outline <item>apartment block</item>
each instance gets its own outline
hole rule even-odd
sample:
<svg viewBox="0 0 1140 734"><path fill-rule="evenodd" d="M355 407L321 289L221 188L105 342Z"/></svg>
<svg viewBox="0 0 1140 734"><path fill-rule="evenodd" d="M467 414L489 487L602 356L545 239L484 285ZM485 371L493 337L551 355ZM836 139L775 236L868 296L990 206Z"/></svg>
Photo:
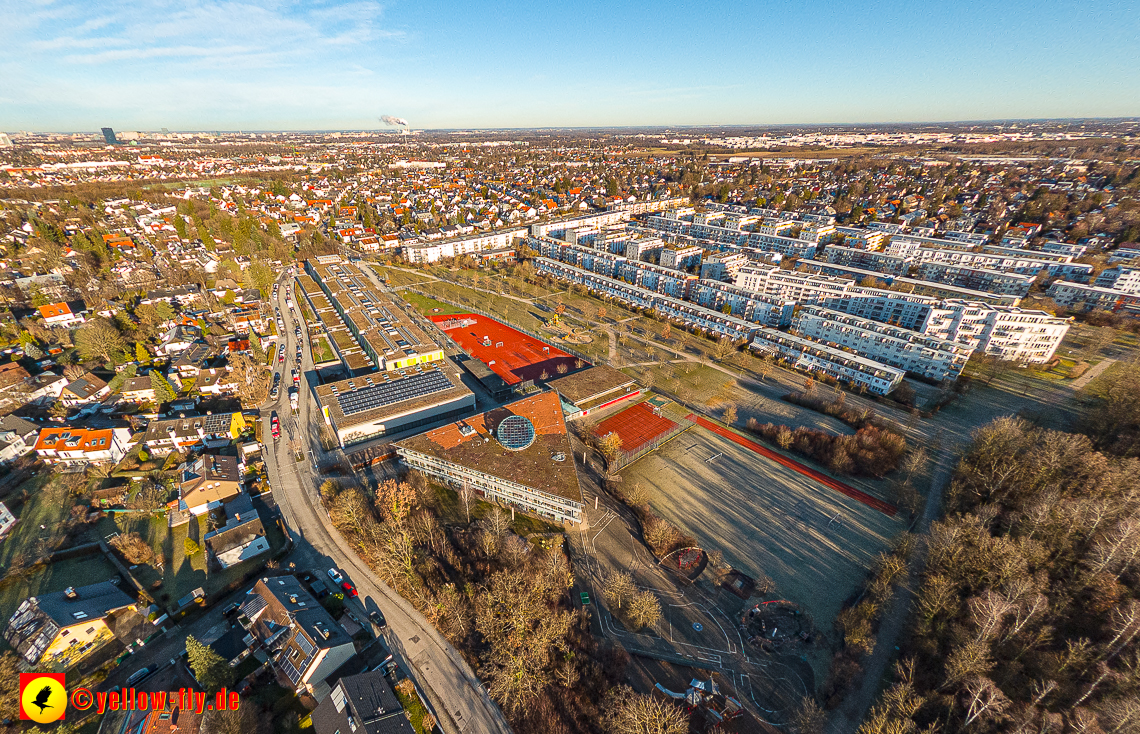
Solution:
<svg viewBox="0 0 1140 734"><path fill-rule="evenodd" d="M912 256L896 255L880 252L869 251L845 246L829 245L823 250L822 259L829 263L848 265L864 268L894 275L906 275L913 262Z"/></svg>
<svg viewBox="0 0 1140 734"><path fill-rule="evenodd" d="M676 298L648 290L626 282L587 271L569 264L559 262L546 258L537 258L535 264L538 271L559 279L583 285L595 294L613 299L632 307L648 310L655 310L660 317L676 321L688 328L693 328L720 337L727 337L735 340L748 339L757 328L756 324Z"/></svg>
<svg viewBox="0 0 1140 734"><path fill-rule="evenodd" d="M715 253L705 256L701 263L700 276L701 280L712 280L732 283L742 267L750 263L750 258L744 253Z"/></svg>
<svg viewBox="0 0 1140 734"><path fill-rule="evenodd" d="M1057 304L1065 307L1086 310L1100 310L1117 311L1123 308L1140 306L1140 297L1121 290L1058 280L1054 282L1047 291L1047 295Z"/></svg>
<svg viewBox="0 0 1140 734"><path fill-rule="evenodd" d="M765 328L758 331L749 346L752 350L790 363L793 368L811 372L819 372L852 386L861 387L874 394L887 395L904 379L904 371L874 360L792 334Z"/></svg>
<svg viewBox="0 0 1140 734"><path fill-rule="evenodd" d="M819 301L819 305L848 314L862 317L916 331L922 331L931 313L941 302L938 298L927 296L859 286L853 286L841 296L832 296Z"/></svg>
<svg viewBox="0 0 1140 734"><path fill-rule="evenodd" d="M1140 295L1140 268L1135 268L1124 266L1117 266L1102 272L1093 285L1099 287L1112 289L1135 295Z"/></svg>
<svg viewBox="0 0 1140 734"><path fill-rule="evenodd" d="M925 335L918 332L825 308L813 305L802 305L793 321L792 328L798 335L835 346L853 350L862 356L932 380L957 379L972 351L969 346Z"/></svg>
<svg viewBox="0 0 1140 734"><path fill-rule="evenodd" d="M1073 319L1056 317L1044 311L988 304L974 301L946 300L934 309L921 331L925 334L968 345L973 350L1005 360L1035 363L1045 362L1052 358L1071 325Z"/></svg>
<svg viewBox="0 0 1140 734"><path fill-rule="evenodd" d="M731 315L752 322L778 328L789 326L794 313L795 301L771 297L727 283L702 279L694 282L690 289L689 300L705 308L715 311L725 312L726 307Z"/></svg>
<svg viewBox="0 0 1140 734"><path fill-rule="evenodd" d="M1022 297L1027 295L1034 281L1034 276L1001 272L993 270L940 263L923 263L917 268L921 279L938 282L969 289Z"/></svg>
<svg viewBox="0 0 1140 734"><path fill-rule="evenodd" d="M661 251L659 263L662 267L683 270L699 266L701 262L702 248L697 246L689 246L685 247L666 247Z"/></svg>

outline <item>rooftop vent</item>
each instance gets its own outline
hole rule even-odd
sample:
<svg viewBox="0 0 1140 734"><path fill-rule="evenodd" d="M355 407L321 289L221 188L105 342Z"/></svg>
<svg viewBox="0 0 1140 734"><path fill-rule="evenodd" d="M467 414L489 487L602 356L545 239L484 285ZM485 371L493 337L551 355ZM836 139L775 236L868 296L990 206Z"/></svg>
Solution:
<svg viewBox="0 0 1140 734"><path fill-rule="evenodd" d="M78 598L78 595L74 587L68 586L70 587L65 588L63 593L66 598L70 600L74 600Z"/></svg>

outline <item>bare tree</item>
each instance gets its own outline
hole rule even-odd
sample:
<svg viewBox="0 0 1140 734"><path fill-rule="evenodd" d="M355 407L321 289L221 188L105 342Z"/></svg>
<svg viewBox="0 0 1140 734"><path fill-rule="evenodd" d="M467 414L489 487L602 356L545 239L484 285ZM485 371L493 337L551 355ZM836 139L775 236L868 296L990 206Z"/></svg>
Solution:
<svg viewBox="0 0 1140 734"><path fill-rule="evenodd" d="M465 478L458 494L464 505L468 525L471 521L471 501L475 494L468 481Z"/></svg>
<svg viewBox="0 0 1140 734"><path fill-rule="evenodd" d="M622 685L611 690L603 706L603 725L606 731L612 734L685 734L689 726L688 718L684 711L674 704L651 696L636 693L630 687Z"/></svg>
<svg viewBox="0 0 1140 734"><path fill-rule="evenodd" d="M622 571L618 571L609 574L603 583L602 593L607 602L619 609L637 593L637 589L630 574Z"/></svg>
<svg viewBox="0 0 1140 734"><path fill-rule="evenodd" d="M795 713L792 723L795 734L824 734L827 722L826 713L812 697L804 696L801 700L800 705Z"/></svg>
<svg viewBox="0 0 1140 734"><path fill-rule="evenodd" d="M966 717L964 721L964 727L968 727L975 721L984 716L988 720L999 715L1009 707L1010 701L990 679L982 677L978 677L969 681L965 687Z"/></svg>
<svg viewBox="0 0 1140 734"><path fill-rule="evenodd" d="M660 621L662 614L660 602L656 595L646 589L630 597L628 614L630 621L640 629L654 626Z"/></svg>

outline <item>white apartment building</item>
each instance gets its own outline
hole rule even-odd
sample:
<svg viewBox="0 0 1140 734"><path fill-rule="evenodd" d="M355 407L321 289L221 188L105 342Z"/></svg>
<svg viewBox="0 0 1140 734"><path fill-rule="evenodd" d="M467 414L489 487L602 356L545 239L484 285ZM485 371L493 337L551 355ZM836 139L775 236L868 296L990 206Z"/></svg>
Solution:
<svg viewBox="0 0 1140 734"><path fill-rule="evenodd" d="M1082 308L1086 310L1098 309L1115 311L1127 306L1135 306L1140 304L1140 296L1134 295L1121 290L1058 280L1053 283L1047 291L1047 295L1056 303L1067 308Z"/></svg>
<svg viewBox="0 0 1140 734"><path fill-rule="evenodd" d="M1034 276L1003 272L982 268L975 268L942 263L927 262L919 265L919 274L922 279L943 283L963 288L1019 297L1023 297L1027 295L1034 281Z"/></svg>
<svg viewBox="0 0 1140 734"><path fill-rule="evenodd" d="M403 253L410 262L418 264L429 264L443 259L465 255L474 255L484 251L512 247L516 239L524 238L527 232L525 228L511 228L488 233L475 234L447 240L440 240L427 243L408 244L403 247Z"/></svg>
<svg viewBox="0 0 1140 734"><path fill-rule="evenodd" d="M864 357L792 334L765 328L757 332L749 346L753 350L790 363L794 368L810 372L821 372L835 379L856 387L861 387L874 394L887 395L903 380L904 371Z"/></svg>
<svg viewBox="0 0 1140 734"><path fill-rule="evenodd" d="M829 263L856 266L894 275L905 276L914 261L912 256L892 254L836 245L828 245L822 253L822 259Z"/></svg>
<svg viewBox="0 0 1140 734"><path fill-rule="evenodd" d="M899 327L813 305L802 305L793 321L792 329L801 336L852 350L862 356L937 381L957 379L972 351L968 346Z"/></svg>
<svg viewBox="0 0 1140 734"><path fill-rule="evenodd" d="M974 301L946 300L933 310L921 331L925 334L965 344L976 351L1005 360L1034 363L1042 363L1051 359L1071 325L1073 319L1056 317L1044 311L988 304Z"/></svg>
<svg viewBox="0 0 1140 734"><path fill-rule="evenodd" d="M706 256L701 263L700 276L701 280L713 280L727 282L734 282L737 275L742 267L746 266L750 262L750 258L742 253L717 253Z"/></svg>
<svg viewBox="0 0 1140 734"><path fill-rule="evenodd" d="M771 266L749 265L741 268L734 283L739 287L776 298L804 303L817 303L823 299L845 295L854 284L853 279L837 278L786 270Z"/></svg>
<svg viewBox="0 0 1140 734"><path fill-rule="evenodd" d="M1104 271L1096 280L1094 286L1112 289L1135 295L1140 295L1140 268L1136 268L1124 266L1118 266Z"/></svg>
<svg viewBox="0 0 1140 734"><path fill-rule="evenodd" d="M659 263L662 267L681 270L700 265L703 249L698 246L685 246L683 247L666 247L661 251Z"/></svg>
<svg viewBox="0 0 1140 734"><path fill-rule="evenodd" d="M732 315L721 313L684 300L653 291L616 279L597 274L572 265L540 256L535 261L536 270L562 280L583 285L591 292L604 297L608 297L633 307L656 311L659 318L674 321L688 328L693 328L717 337L727 337L734 340L749 339L759 325Z"/></svg>
<svg viewBox="0 0 1140 734"><path fill-rule="evenodd" d="M933 309L937 308L941 301L935 297L853 285L847 292L840 296L829 297L819 301L819 305L848 314L862 317L916 331L922 332Z"/></svg>

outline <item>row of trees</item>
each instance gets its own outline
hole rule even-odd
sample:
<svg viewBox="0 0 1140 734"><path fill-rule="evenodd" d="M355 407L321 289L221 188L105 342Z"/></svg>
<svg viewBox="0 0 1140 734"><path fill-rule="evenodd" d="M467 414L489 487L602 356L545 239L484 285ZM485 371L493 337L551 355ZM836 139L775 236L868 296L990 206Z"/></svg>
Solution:
<svg viewBox="0 0 1140 734"><path fill-rule="evenodd" d="M749 430L776 444L782 449L793 451L827 466L832 473L858 476L881 477L896 469L906 453L907 445L905 436L875 425L865 425L858 429L854 435L838 435L803 427L791 428L787 426L769 423L760 425L753 418L748 424Z"/></svg>

